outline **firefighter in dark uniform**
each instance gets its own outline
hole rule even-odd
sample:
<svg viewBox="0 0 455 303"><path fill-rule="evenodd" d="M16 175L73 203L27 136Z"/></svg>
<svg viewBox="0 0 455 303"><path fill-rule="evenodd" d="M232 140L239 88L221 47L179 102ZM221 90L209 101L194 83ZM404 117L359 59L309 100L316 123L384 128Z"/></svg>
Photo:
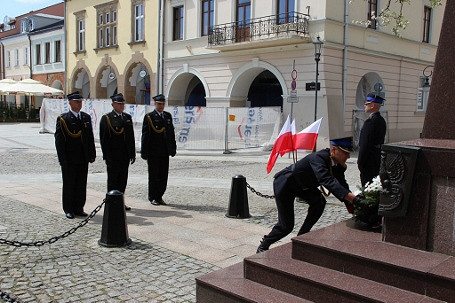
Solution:
<svg viewBox="0 0 455 303"><path fill-rule="evenodd" d="M96 153L91 118L89 114L81 111L82 105L82 97L77 91L67 96L70 107L70 111L62 114L56 120L55 143L59 162L61 166L63 183L62 196L63 209L67 218L72 219L76 216L87 216L83 209L86 201L86 191L88 168L88 162L93 163L96 157Z"/></svg>
<svg viewBox="0 0 455 303"><path fill-rule="evenodd" d="M297 196L302 199L309 205L308 212L303 224L299 230L298 235L308 233L321 216L324 210L327 201L319 188L321 185L341 201L345 203L349 212L353 212L353 202L362 198L353 194L350 190L345 178L346 162L350 157L350 153L352 150L352 137L346 137L332 140L330 147L308 155L294 164L278 172L274 177L273 187L278 213L278 223L274 226L269 234L264 236L257 250L258 253L269 249L270 245L278 241L291 233L294 227L294 201Z"/></svg>
<svg viewBox="0 0 455 303"><path fill-rule="evenodd" d="M103 155L107 168L107 188L108 192L112 190L117 190L124 193L127 185L128 173L129 165L134 163L136 159L136 155L134 133L132 119L131 115L124 113L125 101L123 94L119 93L111 96L113 110L109 113L103 115L100 121L100 142ZM125 205L126 210L132 209Z"/></svg>
<svg viewBox="0 0 455 303"><path fill-rule="evenodd" d="M365 112L370 113L369 118L365 121L360 133L359 142L358 162L357 162L360 173L361 183L364 186L379 174L381 155L381 146L384 142L386 131L386 123L379 111L385 99L374 93L367 94L365 105Z"/></svg>
<svg viewBox="0 0 455 303"><path fill-rule="evenodd" d="M141 157L148 162L148 198L152 205L166 205L162 198L166 190L168 178L169 164L169 156L174 157L176 154L176 144L174 128L172 120L172 115L168 112L164 111L165 103L165 99L164 95L160 94L152 98L155 100L155 110L145 115L142 128L141 147Z"/></svg>

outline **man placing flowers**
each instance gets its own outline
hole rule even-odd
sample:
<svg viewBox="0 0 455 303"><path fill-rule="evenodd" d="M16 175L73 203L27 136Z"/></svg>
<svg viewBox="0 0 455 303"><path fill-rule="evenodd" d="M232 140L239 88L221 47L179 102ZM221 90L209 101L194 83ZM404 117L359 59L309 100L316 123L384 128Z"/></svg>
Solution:
<svg viewBox="0 0 455 303"><path fill-rule="evenodd" d="M278 222L269 234L264 236L257 250L258 253L269 249L270 245L278 241L291 233L294 227L294 201L297 196L309 204L308 212L303 224L299 230L298 235L308 233L321 216L325 208L326 200L318 187L322 186L331 192L336 198L345 203L350 213L353 213L353 205L363 197L357 196L351 192L345 178L346 162L350 157L350 153L352 150L352 137L332 139L330 147L308 155L294 164L282 170L275 175L273 185L278 214Z"/></svg>

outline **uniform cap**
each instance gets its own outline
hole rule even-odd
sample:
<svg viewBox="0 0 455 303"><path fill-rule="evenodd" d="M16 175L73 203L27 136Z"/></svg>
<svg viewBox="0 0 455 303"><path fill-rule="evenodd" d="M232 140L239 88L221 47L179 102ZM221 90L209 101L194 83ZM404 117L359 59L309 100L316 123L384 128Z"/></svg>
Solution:
<svg viewBox="0 0 455 303"><path fill-rule="evenodd" d="M366 102L364 103L377 103L382 105L384 103L385 99L377 94L375 93L369 93L366 98Z"/></svg>
<svg viewBox="0 0 455 303"><path fill-rule="evenodd" d="M120 103L124 103L125 102L124 95L123 97L122 93L117 93L119 94L116 94L110 97L112 100L112 102Z"/></svg>
<svg viewBox="0 0 455 303"><path fill-rule="evenodd" d="M353 151L353 137L351 136L352 137L348 137L336 138L331 140L331 145L339 148L344 151L349 153Z"/></svg>
<svg viewBox="0 0 455 303"><path fill-rule="evenodd" d="M80 91L76 91L72 93L67 95L67 97L69 101L74 100L81 100L83 99L79 92Z"/></svg>
<svg viewBox="0 0 455 303"><path fill-rule="evenodd" d="M163 102L164 104L165 100L165 96L163 94L159 94L159 95L152 97L153 98L155 102Z"/></svg>

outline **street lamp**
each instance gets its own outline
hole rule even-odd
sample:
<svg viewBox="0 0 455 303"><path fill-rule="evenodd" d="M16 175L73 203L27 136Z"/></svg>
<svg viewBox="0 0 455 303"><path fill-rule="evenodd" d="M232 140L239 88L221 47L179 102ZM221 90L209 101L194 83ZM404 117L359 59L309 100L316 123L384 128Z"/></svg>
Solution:
<svg viewBox="0 0 455 303"><path fill-rule="evenodd" d="M423 71L424 81L424 85L423 83L422 90L425 92L429 92L430 88L429 78L432 76L433 71L431 71L428 73L426 73L426 69L434 66L428 65L430 66L426 66Z"/></svg>
<svg viewBox="0 0 455 303"><path fill-rule="evenodd" d="M316 74L315 93L315 102L314 121L318 120L317 119L317 105L318 85L318 75L319 77L318 67L320 59L322 46L324 44L320 39L319 35L318 35L316 40L312 42L315 48L315 54L314 52L316 64Z"/></svg>

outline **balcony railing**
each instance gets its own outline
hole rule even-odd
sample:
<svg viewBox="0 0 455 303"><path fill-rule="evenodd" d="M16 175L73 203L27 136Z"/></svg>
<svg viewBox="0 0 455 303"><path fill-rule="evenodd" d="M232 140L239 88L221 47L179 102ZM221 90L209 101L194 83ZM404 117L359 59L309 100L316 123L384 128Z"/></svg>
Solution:
<svg viewBox="0 0 455 303"><path fill-rule="evenodd" d="M215 26L209 30L208 41L209 46L227 45L250 41L255 41L288 37L297 35L306 37L308 34L308 25L309 15L296 12L283 13L285 14L267 16L249 20L223 24Z"/></svg>

